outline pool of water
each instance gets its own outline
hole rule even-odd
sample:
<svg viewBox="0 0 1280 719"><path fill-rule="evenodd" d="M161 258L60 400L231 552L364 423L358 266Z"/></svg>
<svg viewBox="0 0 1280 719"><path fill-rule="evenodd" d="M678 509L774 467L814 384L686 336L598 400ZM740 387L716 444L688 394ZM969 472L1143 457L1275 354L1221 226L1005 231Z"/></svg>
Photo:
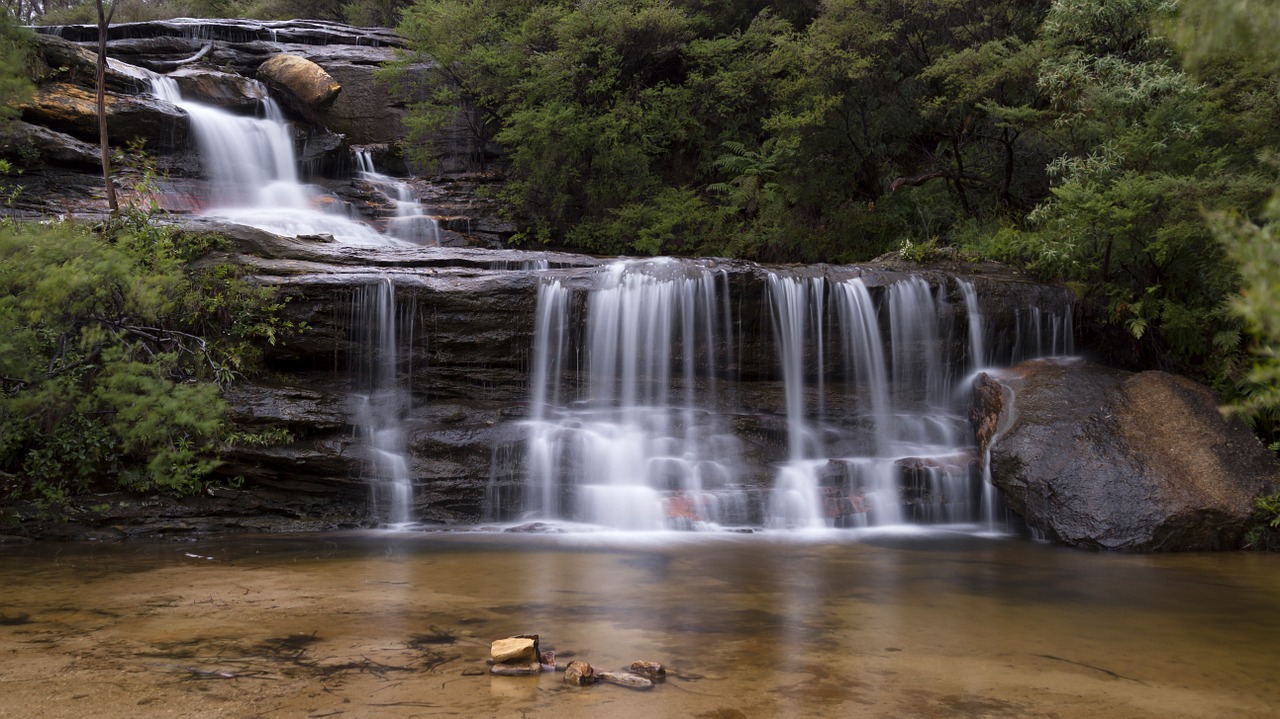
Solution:
<svg viewBox="0 0 1280 719"><path fill-rule="evenodd" d="M559 534L396 532L221 538L176 542L4 546L0 555L0 716L545 717L1271 717L1280 715L1280 556L1248 553L1161 555L1097 554L943 529L926 531L775 533L705 535L602 533ZM517 633L538 633L544 649L612 671L638 660L661 661L672 674L648 692L612 686L567 687L558 674L500 678L486 672L489 642Z"/></svg>

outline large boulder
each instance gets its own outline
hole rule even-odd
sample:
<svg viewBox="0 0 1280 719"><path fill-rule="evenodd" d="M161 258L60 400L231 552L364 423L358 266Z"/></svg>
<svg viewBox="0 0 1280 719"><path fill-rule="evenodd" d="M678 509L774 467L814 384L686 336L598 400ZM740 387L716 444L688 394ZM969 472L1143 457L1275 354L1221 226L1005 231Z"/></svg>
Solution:
<svg viewBox="0 0 1280 719"><path fill-rule="evenodd" d="M322 112L333 104L342 90L342 86L319 65L299 55L281 53L267 59L258 69L258 77L272 89L284 95L287 103L302 114Z"/></svg>
<svg viewBox="0 0 1280 719"><path fill-rule="evenodd" d="M1255 496L1280 484L1280 463L1238 419L1223 417L1215 394L1191 380L1161 372L1128 373L1079 360L1037 360L979 377L975 385L972 417L982 451L988 452L992 482L1003 492L1009 506L1048 538L1078 547L1140 551L1208 550L1238 547L1249 523Z"/></svg>

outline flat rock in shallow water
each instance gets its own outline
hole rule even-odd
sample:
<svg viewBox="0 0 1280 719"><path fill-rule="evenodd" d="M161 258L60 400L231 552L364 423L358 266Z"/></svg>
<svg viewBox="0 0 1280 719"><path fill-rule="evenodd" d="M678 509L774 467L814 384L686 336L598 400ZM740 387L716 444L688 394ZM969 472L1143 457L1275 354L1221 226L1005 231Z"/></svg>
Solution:
<svg viewBox="0 0 1280 719"><path fill-rule="evenodd" d="M632 689L652 689L654 685L652 681L639 675L626 672L601 672L596 675L600 681Z"/></svg>

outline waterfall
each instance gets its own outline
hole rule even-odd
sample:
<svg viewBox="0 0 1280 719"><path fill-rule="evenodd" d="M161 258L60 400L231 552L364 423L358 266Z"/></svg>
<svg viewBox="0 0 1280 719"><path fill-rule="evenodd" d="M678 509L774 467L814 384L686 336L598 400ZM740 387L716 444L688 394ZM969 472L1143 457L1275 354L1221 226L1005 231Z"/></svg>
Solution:
<svg viewBox="0 0 1280 719"><path fill-rule="evenodd" d="M821 366L821 280L813 278L807 280L770 274L768 278L772 313L772 326L776 337L783 380L787 422L788 456L785 464L778 470L768 522L771 526L804 528L823 526L823 510L818 483L816 458L822 455L821 438L806 418L805 396L808 385L805 376L805 352L809 332L815 335L813 346L818 348L816 361ZM820 366L814 376L819 384L816 395L821 396L822 371Z"/></svg>
<svg viewBox="0 0 1280 719"><path fill-rule="evenodd" d="M358 352L353 360L359 385L352 394L352 414L368 454L364 474L370 485L372 514L376 520L391 525L403 525L412 521L413 492L406 448L404 420L410 411L410 395L400 378L411 375L412 369L407 360L401 361L400 325L404 325L408 347L413 343L415 308L410 304L398 318L395 286L388 278L358 289L354 294L351 309L351 339Z"/></svg>
<svg viewBox="0 0 1280 719"><path fill-rule="evenodd" d="M407 183L376 171L372 155L368 150L356 149L354 153L360 178L375 188L395 209L394 217L388 219L385 232L387 236L421 246L440 246L439 226L435 218L426 214L421 204L413 195L412 187Z"/></svg>
<svg viewBox="0 0 1280 719"><path fill-rule="evenodd" d="M583 346L571 348L571 292L557 281L547 281L539 287L533 358L532 393L526 445L528 473L523 509L529 516L570 520L623 529L655 530L670 527L687 527L710 521L740 523L746 520L739 503L724 490L733 484L741 459L737 444L716 407L717 394L701 380L717 372L728 344L722 320L724 294L716 289L722 275L703 266L668 259L618 262L603 269L599 285L587 298Z"/></svg>
<svg viewBox="0 0 1280 719"><path fill-rule="evenodd" d="M986 485L967 417L967 382L996 355L1013 361L1070 350L1071 309L1060 294L1029 295L1028 304L988 319L982 311L980 282L963 278L930 281L919 275L889 275L871 283L865 277L797 276L778 270L763 276L759 336L736 336L746 319L736 320L727 276L701 263L661 260L615 262L600 271L590 289L573 289L560 279L542 278L535 315L529 416L522 453L523 483L502 516L574 521L623 529L682 529L742 525L789 528L995 523L995 493ZM738 366L730 338L757 353L771 345L777 382L758 383L750 390L725 391L724 368ZM750 392L749 408L737 393ZM786 442L760 442L772 435ZM750 360L767 367L765 356Z"/></svg>
<svg viewBox="0 0 1280 719"><path fill-rule="evenodd" d="M265 86L254 82L265 117L242 117L213 106L183 99L176 79L149 72L153 94L187 112L210 186L209 204L203 214L287 236L328 235L340 241L356 244L386 244L388 239L367 226L344 215L319 209L325 198L317 189L299 182L297 162L290 130L279 107L268 95Z"/></svg>

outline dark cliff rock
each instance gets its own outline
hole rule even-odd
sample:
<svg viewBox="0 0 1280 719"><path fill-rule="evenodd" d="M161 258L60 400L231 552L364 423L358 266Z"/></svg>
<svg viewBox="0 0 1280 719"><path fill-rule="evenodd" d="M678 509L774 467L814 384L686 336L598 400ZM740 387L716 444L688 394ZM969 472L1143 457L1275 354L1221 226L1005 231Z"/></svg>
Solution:
<svg viewBox="0 0 1280 719"><path fill-rule="evenodd" d="M1252 497L1280 483L1280 465L1239 420L1222 418L1214 393L1187 379L1159 372L1131 373L1078 361L1035 360L995 374L975 384L974 418L980 442L989 447L992 482L1003 491L1011 508L1051 539L1078 547L1146 551L1199 550L1238 547L1252 513Z"/></svg>

